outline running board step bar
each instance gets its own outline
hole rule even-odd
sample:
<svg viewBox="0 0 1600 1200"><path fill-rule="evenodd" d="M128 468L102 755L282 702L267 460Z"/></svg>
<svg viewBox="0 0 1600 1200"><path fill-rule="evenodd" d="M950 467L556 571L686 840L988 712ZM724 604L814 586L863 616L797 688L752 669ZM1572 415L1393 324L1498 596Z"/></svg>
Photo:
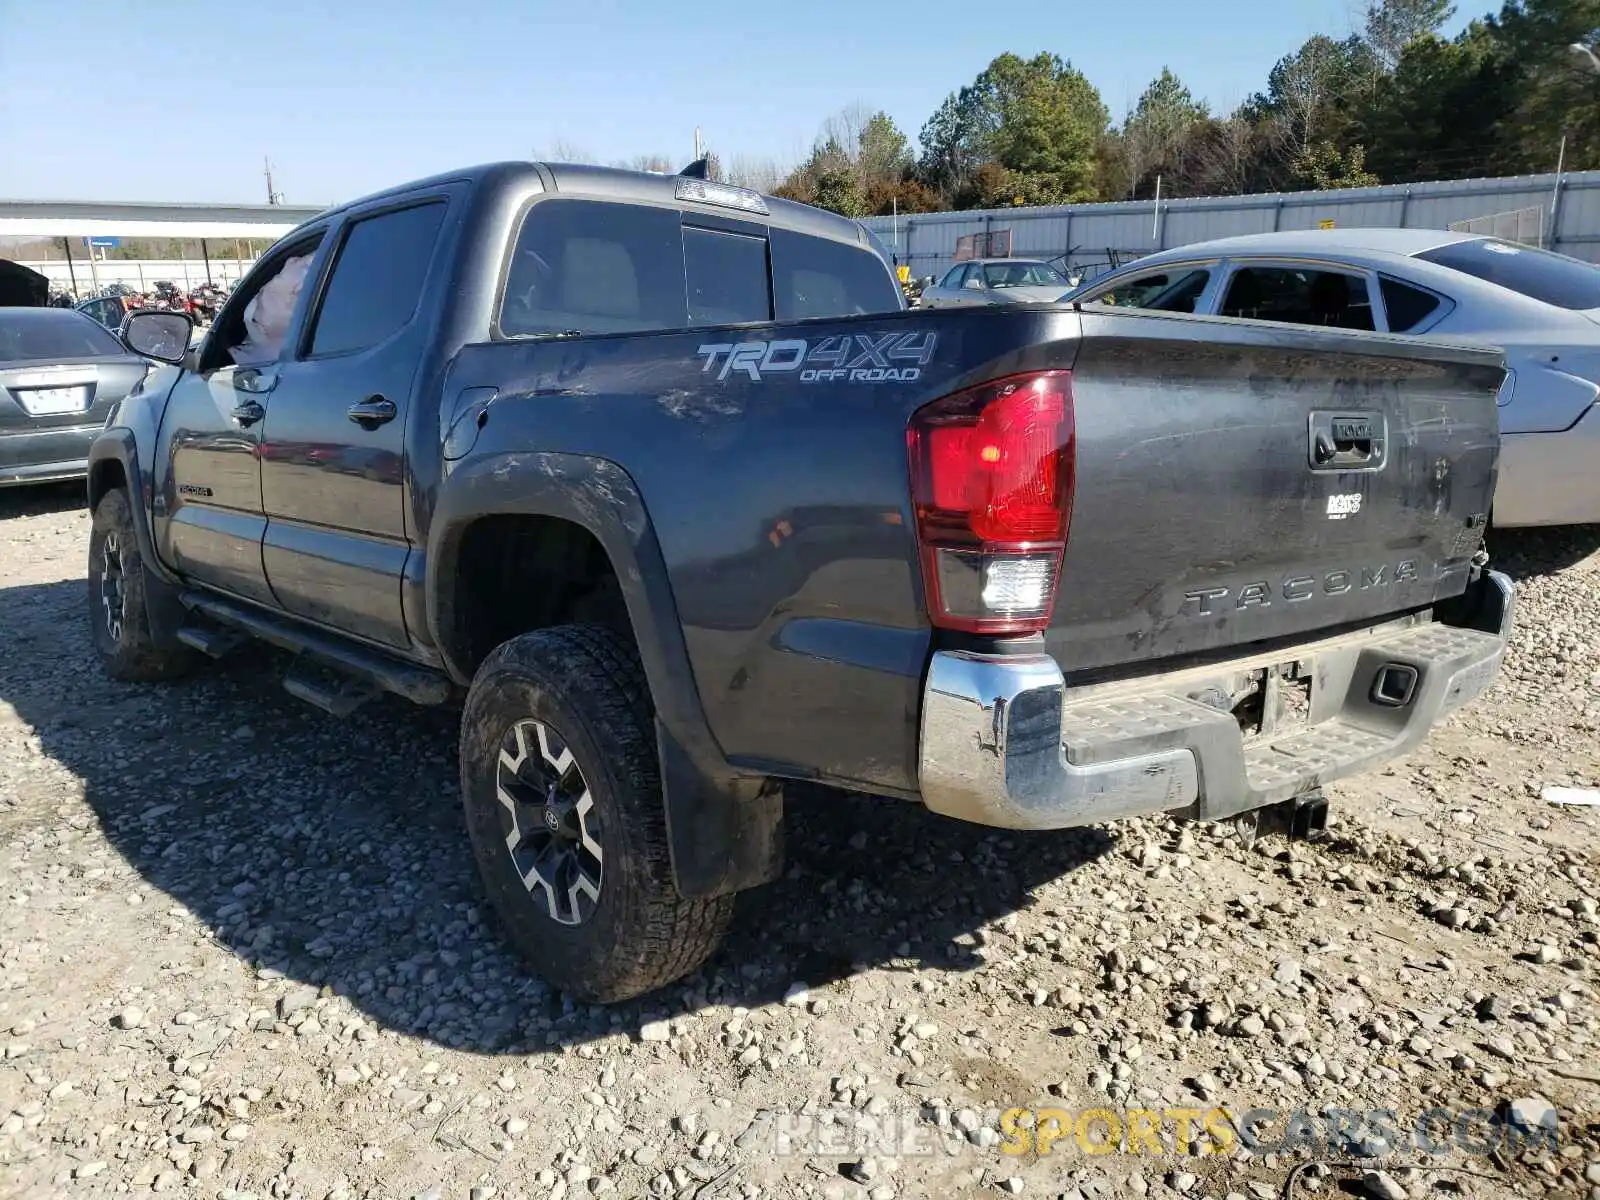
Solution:
<svg viewBox="0 0 1600 1200"><path fill-rule="evenodd" d="M336 670L373 689L394 693L421 705L439 705L449 701L452 689L446 676L395 659L383 653L318 630L311 629L283 617L205 593L190 591L180 597L185 607L223 625ZM295 695L336 713L353 698L352 708L368 697L357 688L345 687L336 692L292 670L285 686ZM335 707L329 707L312 698L312 694L332 699Z"/></svg>
<svg viewBox="0 0 1600 1200"><path fill-rule="evenodd" d="M220 659L248 642L250 638L240 632L230 629L219 629L195 625L187 625L175 631L177 639L192 648L213 659Z"/></svg>
<svg viewBox="0 0 1600 1200"><path fill-rule="evenodd" d="M364 680L349 676L328 678L332 671L316 671L316 660L308 660L304 655L296 657L283 681L284 688L292 695L334 716L347 717L363 704L379 695L379 690Z"/></svg>

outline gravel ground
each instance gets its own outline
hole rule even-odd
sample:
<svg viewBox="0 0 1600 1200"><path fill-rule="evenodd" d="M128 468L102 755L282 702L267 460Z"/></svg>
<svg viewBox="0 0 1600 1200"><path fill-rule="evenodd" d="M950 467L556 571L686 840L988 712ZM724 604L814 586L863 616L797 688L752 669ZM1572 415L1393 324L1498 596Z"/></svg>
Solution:
<svg viewBox="0 0 1600 1200"><path fill-rule="evenodd" d="M791 806L789 874L745 905L726 949L701 976L648 1000L607 1010L572 1005L524 973L481 908L455 793L452 716L379 701L342 723L300 705L275 685L278 660L264 650L170 688L110 685L92 664L82 596L87 520L74 489L0 495L0 1196L47 1197L156 1192L210 1197L657 1198L1167 1197L1600 1195L1600 1058L1593 978L1600 963L1600 810L1547 804L1545 785L1600 786L1600 529L1498 537L1493 551L1522 584L1516 643L1500 683L1402 764L1333 789L1329 837L1295 845L1155 820L1024 838L961 825L892 802L812 797ZM1070 1131L1041 1155L1028 1121L1053 1132L1062 1115L1002 1116L1011 1108L1083 1110L1156 1110L1162 1141L1135 1154L1091 1154ZM1385 1147L1373 1108L1407 1131L1426 1110L1484 1110L1468 1144ZM1216 1117L1217 1110L1274 1109L1252 1153ZM1558 1112L1559 1146L1508 1136ZM1181 1153L1172 1110L1197 1110ZM1088 1117L1083 1141L1104 1140L1104 1118ZM1345 1138L1325 1139L1344 1109Z"/></svg>

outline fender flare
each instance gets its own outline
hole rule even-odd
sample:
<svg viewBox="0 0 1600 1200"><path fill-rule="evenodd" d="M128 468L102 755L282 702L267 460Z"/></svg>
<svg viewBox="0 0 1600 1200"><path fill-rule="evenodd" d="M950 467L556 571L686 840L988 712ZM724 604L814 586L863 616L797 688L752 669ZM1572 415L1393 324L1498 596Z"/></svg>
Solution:
<svg viewBox="0 0 1600 1200"><path fill-rule="evenodd" d="M654 705L667 829L675 883L682 896L724 895L770 881L782 872L782 795L776 782L730 768L708 725L697 691L662 552L635 482L621 466L604 458L550 452L507 452L466 461L441 481L430 526L425 588L429 631L453 679L470 684L471 672L455 636L455 575L465 532L477 518L499 515L528 515L566 520L589 531L605 550L617 575Z"/></svg>
<svg viewBox="0 0 1600 1200"><path fill-rule="evenodd" d="M151 511L147 501L147 480L140 466L137 443L133 431L123 426L101 431L91 444L87 461L87 499L90 513L109 489L107 463L118 463L125 482L136 542L145 576L146 611L152 637L158 645L174 648L181 644L175 635L187 620L187 611L181 603L182 581L163 564L156 553L151 526Z"/></svg>

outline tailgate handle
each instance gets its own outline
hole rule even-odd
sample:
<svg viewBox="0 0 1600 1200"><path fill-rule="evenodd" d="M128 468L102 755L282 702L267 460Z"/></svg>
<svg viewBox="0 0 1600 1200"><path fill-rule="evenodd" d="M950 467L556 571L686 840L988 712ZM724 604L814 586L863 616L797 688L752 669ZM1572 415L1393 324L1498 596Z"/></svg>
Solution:
<svg viewBox="0 0 1600 1200"><path fill-rule="evenodd" d="M1369 420L1345 419L1335 418L1331 424L1331 434L1335 452L1353 452L1363 457L1370 456L1375 438L1372 424Z"/></svg>
<svg viewBox="0 0 1600 1200"><path fill-rule="evenodd" d="M1311 458L1314 466L1367 467L1381 465L1383 438L1380 421L1369 416L1314 414L1312 423Z"/></svg>

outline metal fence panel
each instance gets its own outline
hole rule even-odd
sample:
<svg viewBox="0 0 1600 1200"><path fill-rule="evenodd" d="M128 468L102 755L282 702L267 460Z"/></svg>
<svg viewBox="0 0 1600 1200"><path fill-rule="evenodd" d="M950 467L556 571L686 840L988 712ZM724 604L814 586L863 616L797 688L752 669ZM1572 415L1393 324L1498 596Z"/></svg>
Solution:
<svg viewBox="0 0 1600 1200"><path fill-rule="evenodd" d="M1010 228L1016 255L1064 260L1071 268L1093 272L1155 250L1241 234L1317 228L1329 220L1339 227L1450 228L1456 224L1529 209L1509 227L1521 239L1532 237L1553 250L1600 262L1600 172L1576 172L1556 175L1445 181L1347 190L1162 201L1158 220L1154 201L1032 208L868 218L866 222L918 276L942 274L951 265L959 236Z"/></svg>

